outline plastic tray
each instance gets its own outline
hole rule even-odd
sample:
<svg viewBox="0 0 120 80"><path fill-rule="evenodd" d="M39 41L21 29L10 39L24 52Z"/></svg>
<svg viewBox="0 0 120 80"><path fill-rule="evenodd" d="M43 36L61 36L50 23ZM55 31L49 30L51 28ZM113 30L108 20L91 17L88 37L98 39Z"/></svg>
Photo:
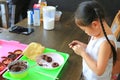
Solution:
<svg viewBox="0 0 120 80"><path fill-rule="evenodd" d="M58 68L56 69L51 70L45 69L42 68L37 65L36 66L36 62L31 60L24 56L21 57L20 60L25 60L29 63L30 67L29 72L28 70L28 75L25 77L21 79L15 78L13 78L10 76L8 71L6 71L3 75L4 78L12 80L56 80L58 75L60 74L60 72L67 61L67 60L69 57L69 55L67 53L59 52L53 49L47 48L44 50L44 54L46 52L56 52L61 55L63 56L64 60L64 64Z"/></svg>
<svg viewBox="0 0 120 80"><path fill-rule="evenodd" d="M8 52L12 52L18 49L23 50L25 49L27 45L25 44L21 44L20 42L16 41L10 41L4 40L0 40L0 61L1 63L2 59L1 57L6 56L7 57L8 56ZM0 75L7 69L5 68L4 70L0 71ZM14 60L16 60L22 56L21 54L20 56L19 56Z"/></svg>

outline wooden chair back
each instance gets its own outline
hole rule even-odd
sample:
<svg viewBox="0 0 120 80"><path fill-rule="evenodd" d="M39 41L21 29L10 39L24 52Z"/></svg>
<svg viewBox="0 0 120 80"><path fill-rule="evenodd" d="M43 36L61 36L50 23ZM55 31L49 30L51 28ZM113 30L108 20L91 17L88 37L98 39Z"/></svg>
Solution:
<svg viewBox="0 0 120 80"><path fill-rule="evenodd" d="M114 19L111 26L112 31L114 34L117 40L118 40L118 39L120 36L120 10L119 10ZM117 60L114 66L113 67L112 76L113 76L120 73L120 46L119 48L120 43L120 42L117 42L117 46L118 45L117 48ZM114 80L113 78L112 80ZM119 44L118 44L118 43L119 43Z"/></svg>
<svg viewBox="0 0 120 80"><path fill-rule="evenodd" d="M116 37L118 39L120 36L120 10L119 10L114 19L111 26L112 31Z"/></svg>

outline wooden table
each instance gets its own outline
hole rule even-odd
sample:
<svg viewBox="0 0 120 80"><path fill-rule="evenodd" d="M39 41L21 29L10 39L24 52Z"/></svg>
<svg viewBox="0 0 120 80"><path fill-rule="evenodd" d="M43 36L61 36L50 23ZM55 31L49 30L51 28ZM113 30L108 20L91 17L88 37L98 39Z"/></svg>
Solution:
<svg viewBox="0 0 120 80"><path fill-rule="evenodd" d="M60 79L58 80L79 80L79 79L81 72L81 67L82 69L81 62L81 57L75 54L68 46L68 45L71 41L75 39L85 42L87 42L87 40L88 36L75 25L73 17L73 13L67 12L63 12L63 14L61 20L59 22L55 22L55 29L50 31L44 30L41 22L41 26L35 26L37 27L32 26L33 29L34 27L35 32L33 32L33 33L29 35L25 35L13 33L10 33L7 29L3 29L2 33L0 33L0 39L11 40L15 40L25 44L28 44L32 42L37 42L41 44L46 47L55 49L59 51L68 53L70 56L68 60L68 61L64 67L61 72L61 75L59 75ZM27 23L27 19L26 19L22 21L15 25L18 25L26 27L28 26Z"/></svg>

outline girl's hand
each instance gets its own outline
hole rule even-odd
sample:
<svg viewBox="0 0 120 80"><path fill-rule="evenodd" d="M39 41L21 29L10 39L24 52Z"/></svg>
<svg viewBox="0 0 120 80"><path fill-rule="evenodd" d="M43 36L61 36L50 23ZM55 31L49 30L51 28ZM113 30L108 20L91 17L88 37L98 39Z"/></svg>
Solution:
<svg viewBox="0 0 120 80"><path fill-rule="evenodd" d="M71 47L75 53L81 56L82 56L82 53L86 51L85 50L87 46L85 43L75 40L73 41L69 44L70 49Z"/></svg>
<svg viewBox="0 0 120 80"><path fill-rule="evenodd" d="M74 52L78 55L82 56L85 52L86 47L85 49L85 47L78 44L72 47L72 48Z"/></svg>
<svg viewBox="0 0 120 80"><path fill-rule="evenodd" d="M70 49L71 48L76 45L78 44L79 45L83 46L85 48L88 46L84 43L77 40L72 41L69 45Z"/></svg>

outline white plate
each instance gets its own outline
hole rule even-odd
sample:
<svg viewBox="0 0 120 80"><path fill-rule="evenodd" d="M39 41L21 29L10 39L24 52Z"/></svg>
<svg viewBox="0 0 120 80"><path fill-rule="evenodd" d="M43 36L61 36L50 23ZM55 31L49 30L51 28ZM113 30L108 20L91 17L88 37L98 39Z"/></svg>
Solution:
<svg viewBox="0 0 120 80"><path fill-rule="evenodd" d="M59 55L61 54L50 52L52 53L45 53L37 57L37 61L36 59L38 65L43 68L48 69L54 69L58 68L64 63L64 59L63 56ZM46 55L48 58L48 56L52 58L52 60L53 61L49 62L42 58L43 55ZM59 64L59 66L55 67L52 66L53 62L54 64L55 62ZM41 63L42 66L40 66Z"/></svg>

